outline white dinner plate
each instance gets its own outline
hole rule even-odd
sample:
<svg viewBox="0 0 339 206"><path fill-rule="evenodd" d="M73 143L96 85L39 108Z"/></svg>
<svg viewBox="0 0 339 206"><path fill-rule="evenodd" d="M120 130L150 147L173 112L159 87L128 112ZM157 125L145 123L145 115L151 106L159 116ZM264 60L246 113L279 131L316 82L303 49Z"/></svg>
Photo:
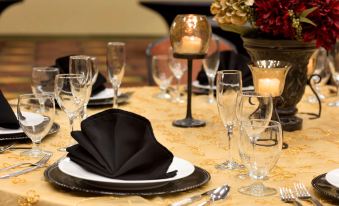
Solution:
<svg viewBox="0 0 339 206"><path fill-rule="evenodd" d="M43 120L43 116L38 114L27 112L23 112L23 114L28 120L36 122L37 120L38 122ZM16 134L23 133L23 131L20 127L17 129L11 129L0 127L0 135L12 134ZM28 121L27 124L30 124Z"/></svg>
<svg viewBox="0 0 339 206"><path fill-rule="evenodd" d="M208 90L210 88L209 85L202 85L199 83L200 82L196 80L192 82L192 86L197 88L204 89ZM253 86L249 86L247 87L243 87L242 90L245 91L249 91L254 90L254 87ZM216 88L216 86L213 86L214 91Z"/></svg>
<svg viewBox="0 0 339 206"><path fill-rule="evenodd" d="M113 98L113 89L111 88L105 88L105 89L94 95L90 97L90 100L100 100ZM121 92L118 92L118 96L120 93Z"/></svg>
<svg viewBox="0 0 339 206"><path fill-rule="evenodd" d="M86 170L76 163L72 161L67 157L59 162L58 167L62 172L71 176L90 181L97 182L109 183L124 184L134 184L132 185L138 184L159 183L163 183L171 181L180 179L188 176L194 172L194 165L185 160L174 156L172 163L167 171L169 172L177 170L177 174L174 177L162 179L148 180L127 180L115 179L106 177L90 172Z"/></svg>
<svg viewBox="0 0 339 206"><path fill-rule="evenodd" d="M333 170L327 173L325 177L328 182L332 185L338 188L339 188L339 168L334 170Z"/></svg>

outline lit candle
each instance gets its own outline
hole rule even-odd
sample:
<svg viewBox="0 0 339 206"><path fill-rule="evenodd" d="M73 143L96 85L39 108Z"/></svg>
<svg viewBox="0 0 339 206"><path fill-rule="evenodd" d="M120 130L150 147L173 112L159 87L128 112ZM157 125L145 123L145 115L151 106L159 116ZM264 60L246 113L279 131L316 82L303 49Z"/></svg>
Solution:
<svg viewBox="0 0 339 206"><path fill-rule="evenodd" d="M259 79L258 84L258 91L256 91L260 94L269 94L273 97L280 96L280 80L275 78L270 79L268 78L261 78L263 79Z"/></svg>
<svg viewBox="0 0 339 206"><path fill-rule="evenodd" d="M193 36L185 36L181 39L180 44L177 48L177 53L186 54L195 54L200 53L202 44L202 42L201 38Z"/></svg>

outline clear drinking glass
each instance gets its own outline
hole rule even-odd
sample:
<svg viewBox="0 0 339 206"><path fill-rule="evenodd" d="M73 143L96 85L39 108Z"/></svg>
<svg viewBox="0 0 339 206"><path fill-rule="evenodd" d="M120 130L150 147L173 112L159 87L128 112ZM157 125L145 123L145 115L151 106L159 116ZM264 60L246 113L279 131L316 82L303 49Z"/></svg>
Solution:
<svg viewBox="0 0 339 206"><path fill-rule="evenodd" d="M280 156L282 148L282 129L280 123L275 121L270 121L269 124L264 120L253 119L248 121L241 121L240 137L238 142L239 152L241 158L243 163L248 170L250 176L255 182L248 186L240 187L238 191L243 194L254 196L267 196L276 194L276 189L267 187L263 185L262 180L268 175L270 170L274 167Z"/></svg>
<svg viewBox="0 0 339 206"><path fill-rule="evenodd" d="M113 98L113 108L117 108L119 106L117 105L118 91L120 86L124 75L126 60L126 52L125 43L121 42L109 42L107 45L107 54L106 58L108 74L110 81L111 81L114 93Z"/></svg>
<svg viewBox="0 0 339 206"><path fill-rule="evenodd" d="M223 163L216 165L216 169L227 169L231 170L241 168L241 165L234 161L231 150L231 145L233 133L233 127L237 121L236 112L237 98L238 94L242 91L242 86L241 71L235 70L223 70L217 72L217 77L216 75L217 81L217 104L220 117L224 125L227 130L228 144L228 156L229 160Z"/></svg>
<svg viewBox="0 0 339 206"><path fill-rule="evenodd" d="M169 59L168 55L156 55L152 57L152 74L153 78L156 83L160 88L161 92L155 95L156 98L163 99L170 99L171 97L166 91L167 89L170 85L172 81L173 77L171 70L169 67Z"/></svg>
<svg viewBox="0 0 339 206"><path fill-rule="evenodd" d="M41 150L39 146L42 140L48 133L53 125L55 113L55 108L54 95L48 94L24 94L19 96L18 100L17 109L17 114L20 126L26 135L32 140L33 144L33 149L22 152L21 155L35 157L39 157L45 155L45 152Z"/></svg>
<svg viewBox="0 0 339 206"><path fill-rule="evenodd" d="M176 94L174 98L172 98L172 102L178 103L182 103L186 102L181 98L180 91L180 81L184 74L187 70L187 60L175 58L173 55L173 51L171 47L169 50L169 66L173 74L177 81L176 86L175 92Z"/></svg>
<svg viewBox="0 0 339 206"><path fill-rule="evenodd" d="M331 102L327 105L334 107L339 107L339 44L338 42L332 51L331 51L329 56L328 57L329 67L331 72L332 78L337 88L337 92L336 96L337 100L333 102Z"/></svg>
<svg viewBox="0 0 339 206"><path fill-rule="evenodd" d="M92 60L90 56L80 55L76 55L78 56L70 56L69 63L69 73L72 74L79 74L84 76L84 83L86 86L86 96L83 107L80 111L80 115L84 120L87 116L87 106L91 95L93 83L93 79L95 75L93 72L94 69L92 68L93 64Z"/></svg>
<svg viewBox="0 0 339 206"><path fill-rule="evenodd" d="M50 94L54 95L55 76L59 74L60 73L59 68L53 67L33 67L32 72L32 78L31 82L32 92L35 94Z"/></svg>
<svg viewBox="0 0 339 206"><path fill-rule="evenodd" d="M207 55L203 60L203 67L208 79L210 90L209 88L208 103L211 103L209 104L215 103L215 101L213 89L215 77L219 66L220 60L219 43L219 39L215 37L213 37L210 42L210 45L208 50Z"/></svg>
<svg viewBox="0 0 339 206"><path fill-rule="evenodd" d="M69 119L70 126L70 130L73 131L74 129L74 121L80 114L80 110L83 109L84 103L86 99L87 91L87 87L85 81L85 76L78 74L60 74L56 76L55 87L55 95L57 102L62 110L65 112ZM66 148L60 148L59 151L65 151Z"/></svg>
<svg viewBox="0 0 339 206"><path fill-rule="evenodd" d="M318 96L321 100L325 99L325 95L321 92L321 86L324 86L328 81L331 75L331 74L327 57L327 53L325 49L323 48L319 48L316 52L314 58L314 68L313 74L316 74L320 76L321 80L319 82L319 77L315 76L311 79L311 83L314 87L318 95ZM308 97L307 101L311 103L316 103L318 102L317 98L313 95Z"/></svg>

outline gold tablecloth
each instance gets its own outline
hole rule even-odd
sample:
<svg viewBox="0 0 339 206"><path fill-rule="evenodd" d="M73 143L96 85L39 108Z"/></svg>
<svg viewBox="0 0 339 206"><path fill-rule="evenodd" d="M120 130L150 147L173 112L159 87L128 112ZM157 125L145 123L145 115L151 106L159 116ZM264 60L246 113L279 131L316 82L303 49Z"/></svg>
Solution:
<svg viewBox="0 0 339 206"><path fill-rule="evenodd" d="M251 197L240 194L237 190L240 186L249 185L252 181L248 179L242 180L237 177L239 171L222 171L214 169L214 165L221 162L227 158L226 144L227 140L225 130L219 118L216 105L210 105L206 103L206 96L193 96L193 116L198 119L207 120L207 126L200 128L178 128L172 126L172 120L184 118L186 111L186 104L176 104L151 97L159 91L154 87L125 88L123 91L135 91L129 103L119 108L136 113L146 117L151 121L155 135L159 141L173 152L175 156L181 157L206 170L211 174L211 182L200 188L167 196L157 196L149 198L135 197L109 197L113 205L166 205L170 203L215 187L225 183L231 186L230 194L225 201L221 201L215 205L284 205L277 194L269 197ZM281 157L269 176L268 180L263 183L269 186L277 188L284 186L293 186L293 182L304 182L311 192L316 195L311 185L311 180L318 175L322 174L339 167L339 108L332 108L324 105L321 119L309 120L307 115L299 115L304 119L303 130L294 132L285 132L284 137L289 146L288 150L283 150ZM0 205L23 205L52 206L85 205L86 201L92 201L96 204L87 202L87 205L100 205L109 198L87 194L72 193L66 190L56 189L43 178L44 167L30 173L14 178L0 180ZM66 153L56 151L57 148L67 143L69 138L69 125L65 114L59 110L55 121L61 125L61 129L57 134L47 137L43 140L42 147L47 150L53 151L54 155L48 164L52 164ZM10 151L0 155L0 167L6 166L19 161L31 160L20 156L18 151ZM306 103L303 99L298 106L300 112L317 112L317 105ZM89 114L93 114L108 108L88 109ZM334 204L322 199L320 200L326 205ZM303 202L304 206L311 204Z"/></svg>

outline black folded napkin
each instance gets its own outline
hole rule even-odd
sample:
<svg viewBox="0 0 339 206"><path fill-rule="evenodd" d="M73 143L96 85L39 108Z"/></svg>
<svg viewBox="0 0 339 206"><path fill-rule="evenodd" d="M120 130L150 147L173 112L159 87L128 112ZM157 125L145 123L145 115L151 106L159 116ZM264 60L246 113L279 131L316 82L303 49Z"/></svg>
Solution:
<svg viewBox="0 0 339 206"><path fill-rule="evenodd" d="M167 173L168 168L172 162L173 158L173 154L166 148L158 142L154 136L150 122L145 118L136 114L117 109L110 109L94 115L82 121L81 126L81 131L75 131L71 133L72 137L79 143L67 148L68 156L73 161L80 165L88 171L107 177L126 180L147 180L174 177L177 171Z"/></svg>
<svg viewBox="0 0 339 206"><path fill-rule="evenodd" d="M249 62L250 64L250 59L244 55L238 54L232 51L224 51L220 53L220 64L218 70L240 70L242 73L242 82L244 87L250 86L253 85L252 76L251 72L248 66ZM208 80L203 68L199 71L197 79L201 85L208 85Z"/></svg>
<svg viewBox="0 0 339 206"><path fill-rule="evenodd" d="M14 113L6 99L3 94L1 90L0 91L0 114L1 112L0 119L0 127L11 129L18 129L20 126L16 117Z"/></svg>
<svg viewBox="0 0 339 206"><path fill-rule="evenodd" d="M55 60L55 67L57 67L60 69L60 73L69 73L69 57L74 55L70 55L66 56L60 57ZM98 75L96 82L93 84L92 91L91 95L93 96L94 95L105 89L106 78L99 72Z"/></svg>

